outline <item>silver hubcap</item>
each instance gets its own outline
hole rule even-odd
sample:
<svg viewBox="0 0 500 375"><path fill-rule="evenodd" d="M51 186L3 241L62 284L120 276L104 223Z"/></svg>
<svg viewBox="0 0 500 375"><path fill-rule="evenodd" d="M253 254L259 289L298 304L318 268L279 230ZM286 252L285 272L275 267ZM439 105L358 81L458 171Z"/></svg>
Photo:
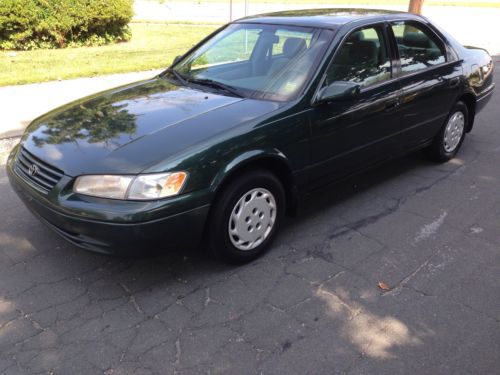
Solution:
<svg viewBox="0 0 500 375"><path fill-rule="evenodd" d="M465 125L465 118L463 112L455 112L449 119L445 129L444 136L444 150L449 153L455 150L459 144L463 134Z"/></svg>
<svg viewBox="0 0 500 375"><path fill-rule="evenodd" d="M267 190L263 188L257 188L249 191L240 198L234 207L230 216L228 226L229 236L233 245L240 250L252 250L261 244L270 234L275 223L276 217L276 202L274 196Z"/></svg>

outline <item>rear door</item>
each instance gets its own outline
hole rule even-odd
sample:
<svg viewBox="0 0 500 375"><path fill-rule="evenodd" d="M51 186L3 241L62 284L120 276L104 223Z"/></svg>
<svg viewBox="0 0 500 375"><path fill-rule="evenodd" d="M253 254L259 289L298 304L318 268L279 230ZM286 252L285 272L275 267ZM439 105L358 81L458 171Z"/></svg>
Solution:
<svg viewBox="0 0 500 375"><path fill-rule="evenodd" d="M398 142L402 151L417 147L433 138L443 124L459 93L462 73L461 64L446 46L442 39L430 28L421 22L411 20L392 22L389 30L399 59L397 76L399 77L402 93L400 104L401 126Z"/></svg>

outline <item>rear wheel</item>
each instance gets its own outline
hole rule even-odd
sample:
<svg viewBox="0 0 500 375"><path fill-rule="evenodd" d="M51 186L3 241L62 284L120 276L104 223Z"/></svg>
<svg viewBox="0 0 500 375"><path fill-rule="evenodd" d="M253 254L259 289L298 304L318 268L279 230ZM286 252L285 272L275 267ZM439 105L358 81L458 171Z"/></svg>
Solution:
<svg viewBox="0 0 500 375"><path fill-rule="evenodd" d="M463 102L459 101L453 107L448 117L446 122L434 139L433 142L429 148L429 154L432 159L438 162L445 162L455 157L464 140L466 131L466 126L468 123L468 111L467 107Z"/></svg>
<svg viewBox="0 0 500 375"><path fill-rule="evenodd" d="M217 198L212 209L208 231L210 251L218 258L231 263L244 263L252 260L263 254L269 247L275 235L283 217L285 205L285 193L281 183L272 173L264 170L257 170L240 175L227 186Z"/></svg>

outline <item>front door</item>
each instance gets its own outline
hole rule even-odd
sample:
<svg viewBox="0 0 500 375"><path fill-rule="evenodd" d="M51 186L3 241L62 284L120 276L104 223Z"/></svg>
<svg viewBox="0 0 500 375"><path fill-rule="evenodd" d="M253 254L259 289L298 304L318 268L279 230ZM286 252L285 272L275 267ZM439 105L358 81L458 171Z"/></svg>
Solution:
<svg viewBox="0 0 500 375"><path fill-rule="evenodd" d="M314 106L311 112L311 157L310 182L311 188L322 185L327 180L334 180L351 174L365 167L389 157L396 146L392 137L397 128L399 115L398 111L400 91L397 80L393 79L392 58L387 39L386 25L382 23L361 28L350 33L335 54L324 78L323 87L335 82L352 82L360 85L360 93L358 97L346 100L340 99Z"/></svg>

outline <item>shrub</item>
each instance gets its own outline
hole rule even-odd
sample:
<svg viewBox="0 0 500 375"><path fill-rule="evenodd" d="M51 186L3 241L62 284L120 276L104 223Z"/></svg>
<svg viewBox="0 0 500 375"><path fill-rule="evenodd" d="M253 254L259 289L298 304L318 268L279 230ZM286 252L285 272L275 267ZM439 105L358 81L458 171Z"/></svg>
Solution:
<svg viewBox="0 0 500 375"><path fill-rule="evenodd" d="M99 45L131 39L128 24L133 16L132 5L132 0L0 0L0 49L19 49L23 50L39 48L60 48L79 45Z"/></svg>

